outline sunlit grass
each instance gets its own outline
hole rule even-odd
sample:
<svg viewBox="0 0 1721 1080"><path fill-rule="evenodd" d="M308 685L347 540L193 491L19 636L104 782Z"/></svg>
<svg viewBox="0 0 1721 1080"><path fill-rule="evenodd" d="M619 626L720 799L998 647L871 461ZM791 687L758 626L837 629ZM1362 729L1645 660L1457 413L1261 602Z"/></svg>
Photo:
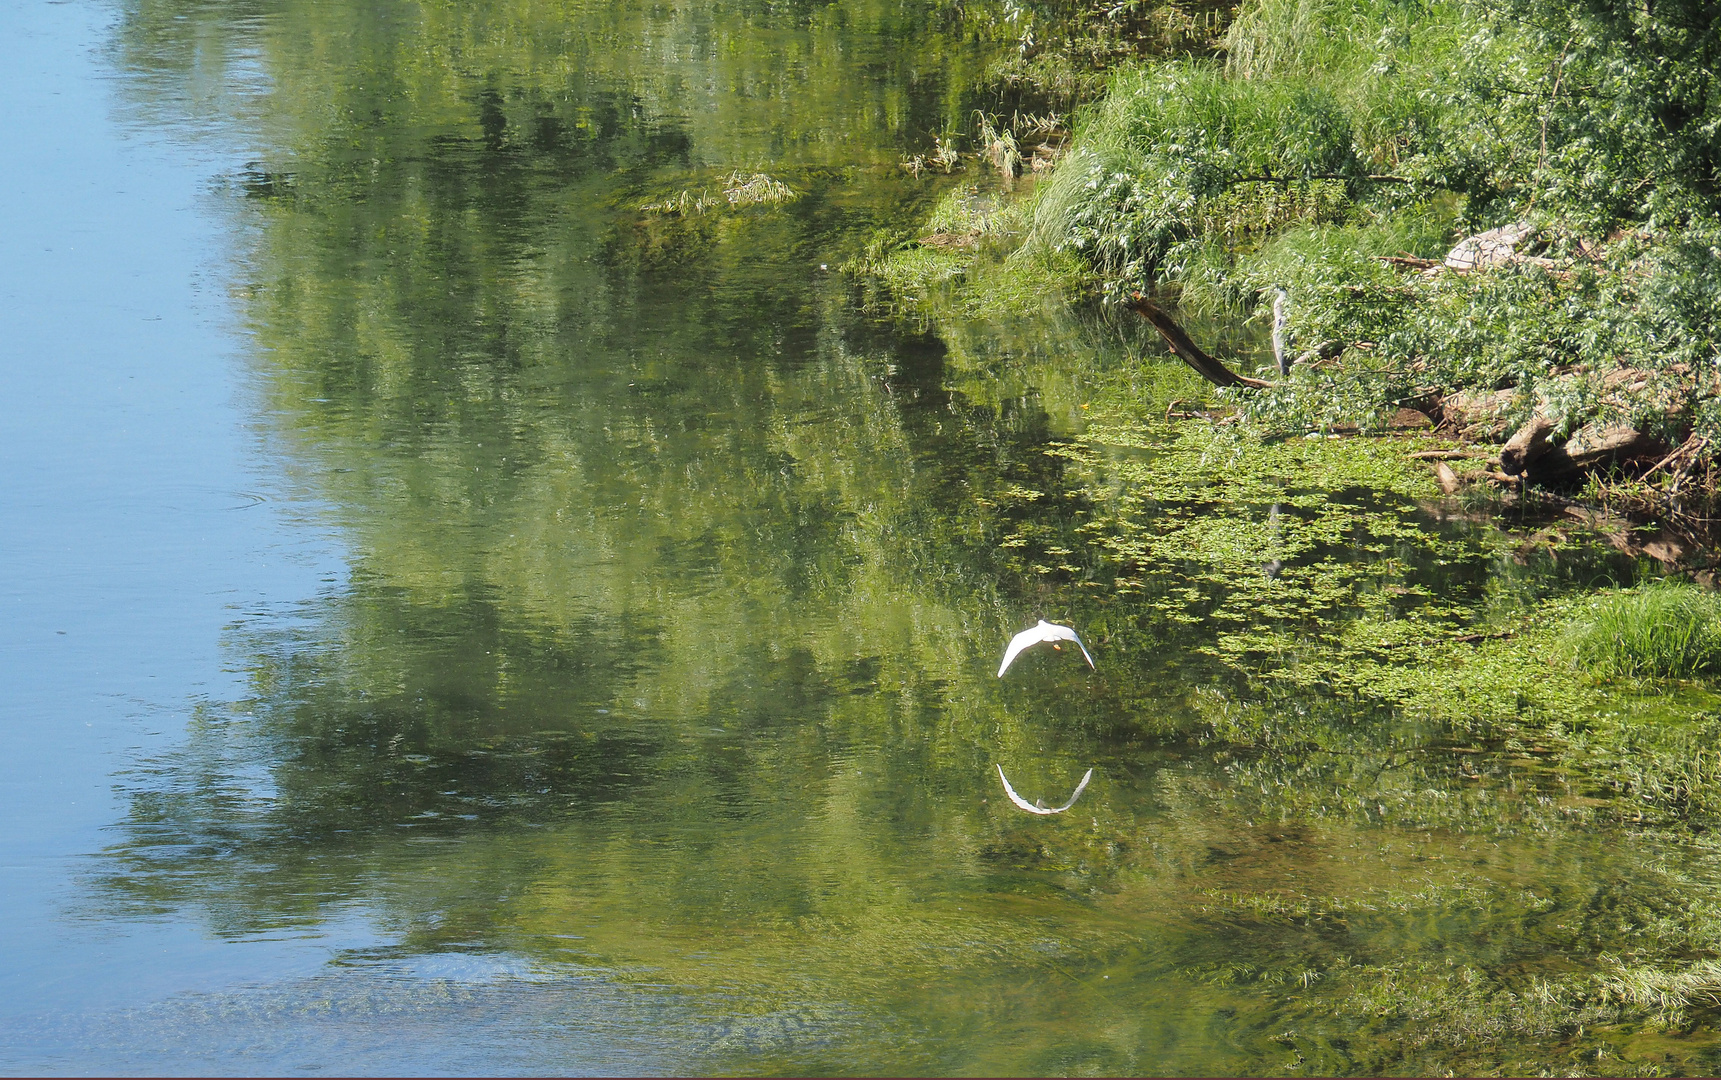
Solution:
<svg viewBox="0 0 1721 1080"><path fill-rule="evenodd" d="M724 194L731 206L737 207L762 204L778 205L795 200L799 195L786 184L764 173L745 174L736 172L724 178Z"/></svg>
<svg viewBox="0 0 1721 1080"><path fill-rule="evenodd" d="M1599 676L1633 678L1679 678L1721 671L1721 596L1689 583L1664 581L1599 597L1573 621L1565 640L1574 664Z"/></svg>
<svg viewBox="0 0 1721 1080"><path fill-rule="evenodd" d="M1602 1002L1617 1002L1646 1014L1647 1030L1664 1030L1686 1024L1688 1008L1711 1009L1721 1004L1721 962L1711 959L1700 959L1686 966L1676 966L1671 969L1646 964L1628 965L1615 960L1615 970L1596 976Z"/></svg>

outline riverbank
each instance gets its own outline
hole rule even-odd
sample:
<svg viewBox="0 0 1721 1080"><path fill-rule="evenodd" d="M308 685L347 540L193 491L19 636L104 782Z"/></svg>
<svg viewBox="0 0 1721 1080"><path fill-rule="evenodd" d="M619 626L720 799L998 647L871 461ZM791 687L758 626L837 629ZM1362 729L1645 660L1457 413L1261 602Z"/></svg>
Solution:
<svg viewBox="0 0 1721 1080"><path fill-rule="evenodd" d="M1199 47L1120 70L1067 137L1058 131L1027 158L985 148L1025 141L985 129L981 155L1006 178L1039 172L1033 194L947 199L914 245L870 262L895 295L915 301L932 284L968 275L963 302L972 309L1040 288L1036 273L1121 307L1148 302L1176 317L1247 323L1259 335L1256 349L1224 356L1203 414L1274 437L1427 427L1462 444L1436 471L1449 493L1484 483L1504 502L1537 488L1542 499L1587 504L1662 524L1685 552L1711 547L1721 440L1721 223L1710 55L1720 37L1696 16L1580 14L1525 0L1491 15L1456 4L1257 2L1238 9L1212 59ZM1008 271L986 273L987 256Z"/></svg>

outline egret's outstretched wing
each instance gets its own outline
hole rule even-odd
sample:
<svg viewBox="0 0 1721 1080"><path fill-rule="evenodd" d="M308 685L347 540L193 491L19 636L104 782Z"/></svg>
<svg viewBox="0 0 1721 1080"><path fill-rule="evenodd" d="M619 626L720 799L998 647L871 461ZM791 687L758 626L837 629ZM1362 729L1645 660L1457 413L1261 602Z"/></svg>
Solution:
<svg viewBox="0 0 1721 1080"><path fill-rule="evenodd" d="M1074 791L1069 801L1063 806L1052 812L1061 813L1072 807L1079 798L1091 778L1094 769L1090 768L1086 772Z"/></svg>
<svg viewBox="0 0 1721 1080"><path fill-rule="evenodd" d="M1009 783L1000 765L996 766L1006 794L1015 805L1025 811L1040 815L1050 815L1064 812L1074 805L1091 779L1093 768L1087 770L1068 802L1062 807L1051 809L1028 803L1017 794Z"/></svg>
<svg viewBox="0 0 1721 1080"><path fill-rule="evenodd" d="M1001 764L996 766L1005 791L1008 798L1018 807L1025 811L1036 814L1045 815L1056 813L1056 811L1036 806L1022 799L1014 790L1009 783L1002 769Z"/></svg>
<svg viewBox="0 0 1721 1080"><path fill-rule="evenodd" d="M1084 657L1090 665L1090 670L1097 670L1097 666L1083 643L1078 636L1075 640L1084 655Z"/></svg>
<svg viewBox="0 0 1721 1080"><path fill-rule="evenodd" d="M1035 627L1021 632L1014 636L1010 641L998 672L998 676L1002 677L1008 667L1021 652L1028 647L1042 640L1039 628Z"/></svg>
<svg viewBox="0 0 1721 1080"><path fill-rule="evenodd" d="M1091 669L1097 669L1092 657L1073 628L1057 624L1041 623L1045 633L1045 640L1069 640L1075 642L1081 650Z"/></svg>

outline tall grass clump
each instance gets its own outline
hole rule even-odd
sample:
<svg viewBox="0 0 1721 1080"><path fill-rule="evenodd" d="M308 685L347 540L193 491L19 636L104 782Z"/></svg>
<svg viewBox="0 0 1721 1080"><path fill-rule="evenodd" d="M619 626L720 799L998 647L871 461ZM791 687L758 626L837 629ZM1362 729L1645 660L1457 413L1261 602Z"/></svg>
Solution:
<svg viewBox="0 0 1721 1080"><path fill-rule="evenodd" d="M1663 581L1599 597L1568 628L1566 644L1575 665L1601 677L1641 679L1688 677L1721 672L1721 596L1690 583Z"/></svg>
<svg viewBox="0 0 1721 1080"><path fill-rule="evenodd" d="M1322 215L1321 185L1344 189L1367 183L1368 165L1357 155L1353 126L1335 97L1317 82L1253 82L1233 80L1211 64L1185 62L1156 65L1118 77L1106 101L1036 203L1034 234L1051 248L1076 252L1116 291L1178 280L1209 243L1230 241L1292 221Z"/></svg>

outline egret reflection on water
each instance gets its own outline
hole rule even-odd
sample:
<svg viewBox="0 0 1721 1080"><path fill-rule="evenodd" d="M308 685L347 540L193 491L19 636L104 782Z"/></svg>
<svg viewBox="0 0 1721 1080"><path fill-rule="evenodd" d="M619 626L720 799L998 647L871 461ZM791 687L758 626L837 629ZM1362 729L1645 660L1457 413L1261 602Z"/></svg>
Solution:
<svg viewBox="0 0 1721 1080"><path fill-rule="evenodd" d="M1058 648L1057 641L1075 641L1091 669L1097 670L1092 657L1073 628L1048 622L1042 619L1033 627L1016 634L1010 641L997 674L1001 678L1009 666L1020 653L1033 645L1044 642L1052 643L1054 648ZM1002 766L998 764L997 769L1006 794L1015 805L1030 813L1045 815L1061 813L1075 804L1091 778L1093 770L1088 768L1066 805L1056 808L1046 808L1038 802L1030 803L1020 797L1012 787L1003 771Z"/></svg>
<svg viewBox="0 0 1721 1080"><path fill-rule="evenodd" d="M1006 670L1017 656L1025 649L1041 642L1050 642L1058 649L1057 642L1067 640L1075 642L1081 650L1091 669L1096 669L1093 659L1072 627L1049 623L1042 619L1033 627L1016 634L1010 642L998 671L998 676L1002 677Z"/></svg>
<svg viewBox="0 0 1721 1080"><path fill-rule="evenodd" d="M1028 802L1018 795L1011 785L1003 771L1001 765L996 765L997 769L1006 794L1015 805L1028 812L1043 815L1049 815L1061 813L1073 806L1085 789L1093 773L1093 769L1089 768L1075 789L1067 803L1058 808L1046 808L1037 801L1033 803Z"/></svg>

